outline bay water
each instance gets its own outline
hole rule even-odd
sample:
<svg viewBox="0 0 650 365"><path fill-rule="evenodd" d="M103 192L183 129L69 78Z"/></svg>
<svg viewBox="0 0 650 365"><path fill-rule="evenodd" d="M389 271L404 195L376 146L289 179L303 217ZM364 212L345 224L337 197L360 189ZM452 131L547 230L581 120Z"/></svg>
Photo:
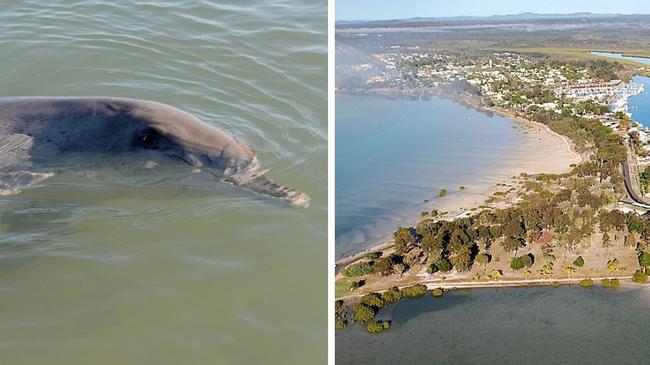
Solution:
<svg viewBox="0 0 650 365"><path fill-rule="evenodd" d="M620 53L610 52L590 52L591 54L603 57L621 59L629 60L643 64L650 64L650 58L646 57L637 57L629 55L625 55Z"/></svg>
<svg viewBox="0 0 650 365"><path fill-rule="evenodd" d="M650 78L645 76L634 76L631 82L635 84L642 84L644 87L644 91L640 94L628 98L628 112L632 115L632 119L647 127L650 126Z"/></svg>
<svg viewBox="0 0 650 365"><path fill-rule="evenodd" d="M129 171L89 170L63 172L20 194L0 198L0 364L287 364L326 363L327 340L326 250L327 244L327 2L321 0L233 1L50 1L20 0L0 3L0 96L112 96L153 100L173 105L252 144L270 178L309 194L313 200L309 209L294 209L193 173L188 165L160 166L151 170L133 166Z"/></svg>
<svg viewBox="0 0 650 365"><path fill-rule="evenodd" d="M379 334L370 334L361 325L354 325L336 333L336 364L393 364L398 363L423 364L644 364L650 352L645 343L650 331L647 325L650 321L650 291L640 287L626 287L616 290L601 287L583 288L575 286L562 286L557 288L545 287L461 290L447 293L441 298L435 298L429 294L422 298L406 299L380 311L377 318L392 321L390 330Z"/></svg>

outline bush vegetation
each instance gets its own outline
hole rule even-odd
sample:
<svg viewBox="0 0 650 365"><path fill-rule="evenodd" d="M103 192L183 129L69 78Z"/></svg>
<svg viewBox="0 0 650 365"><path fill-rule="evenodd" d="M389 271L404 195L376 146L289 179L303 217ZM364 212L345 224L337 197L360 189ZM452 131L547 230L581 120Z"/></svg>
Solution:
<svg viewBox="0 0 650 365"><path fill-rule="evenodd" d="M648 278L647 275L644 270L637 270L634 274L632 278L633 282L638 283L646 283Z"/></svg>
<svg viewBox="0 0 650 365"><path fill-rule="evenodd" d="M370 323L367 326L367 328L368 332L373 333L379 333L384 331L390 328L390 323L387 321L378 321L380 322Z"/></svg>
<svg viewBox="0 0 650 365"><path fill-rule="evenodd" d="M343 269L342 272L343 275L349 277L355 277L368 275L372 273L372 264L368 262L359 262L361 263L356 263L349 266Z"/></svg>
<svg viewBox="0 0 650 365"><path fill-rule="evenodd" d="M401 289L402 297L415 297L424 295L426 292L426 286L424 285L415 285L408 287Z"/></svg>
<svg viewBox="0 0 650 365"><path fill-rule="evenodd" d="M575 267L580 267L584 266L584 260L582 256L578 256L573 262L573 265L577 266Z"/></svg>
<svg viewBox="0 0 650 365"><path fill-rule="evenodd" d="M592 287L594 283L592 279L590 278L585 278L587 279L582 279L579 283L581 287Z"/></svg>
<svg viewBox="0 0 650 365"><path fill-rule="evenodd" d="M355 321L364 323L369 321L373 319L376 313L375 312L372 308L363 304L356 304L353 309L354 315L354 319Z"/></svg>
<svg viewBox="0 0 650 365"><path fill-rule="evenodd" d="M381 257L382 253L377 251L372 251L374 252L369 252L364 255L365 258L371 261L373 261L378 259Z"/></svg>
<svg viewBox="0 0 650 365"><path fill-rule="evenodd" d="M611 279L606 278L601 281L603 287L608 287L614 289L616 289L620 287L620 283L619 279L615 278L611 278Z"/></svg>

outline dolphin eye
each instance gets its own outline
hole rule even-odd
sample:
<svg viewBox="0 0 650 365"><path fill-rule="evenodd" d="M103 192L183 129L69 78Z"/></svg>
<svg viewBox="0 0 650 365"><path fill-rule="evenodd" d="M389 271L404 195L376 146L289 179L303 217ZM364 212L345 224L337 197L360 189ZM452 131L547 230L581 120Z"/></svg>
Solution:
<svg viewBox="0 0 650 365"><path fill-rule="evenodd" d="M142 144L148 147L154 146L155 144L155 140L153 136L147 134L142 136Z"/></svg>
<svg viewBox="0 0 650 365"><path fill-rule="evenodd" d="M147 129L142 132L139 137L139 143L145 147L148 148L152 148L158 145L157 135L156 132L150 129Z"/></svg>

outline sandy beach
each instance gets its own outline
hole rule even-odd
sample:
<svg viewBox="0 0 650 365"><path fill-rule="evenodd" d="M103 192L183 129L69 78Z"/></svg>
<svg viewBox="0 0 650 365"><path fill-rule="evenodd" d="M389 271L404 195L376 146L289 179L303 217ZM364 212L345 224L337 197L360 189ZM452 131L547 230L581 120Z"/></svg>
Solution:
<svg viewBox="0 0 650 365"><path fill-rule="evenodd" d="M465 191L438 200L435 205L439 211L449 212L448 217L454 217L464 214L481 205L493 194L498 191L506 191L512 187L520 187L518 177L522 174L530 175L543 173L550 174L562 174L570 171L572 165L581 163L586 157L576 152L572 142L567 138L552 131L545 125L515 116L507 112L490 108L483 108L484 111L500 115L514 122L514 126L525 139L524 143L515 147L510 155L502 161L503 165L480 181L470 182L466 185ZM493 182L496 180L505 185L498 186ZM515 198L516 194L512 194L511 198Z"/></svg>

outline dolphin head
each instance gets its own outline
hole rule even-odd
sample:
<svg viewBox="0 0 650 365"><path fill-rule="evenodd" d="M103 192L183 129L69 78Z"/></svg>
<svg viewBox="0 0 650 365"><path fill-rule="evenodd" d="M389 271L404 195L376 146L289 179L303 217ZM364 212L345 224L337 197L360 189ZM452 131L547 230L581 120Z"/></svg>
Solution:
<svg viewBox="0 0 650 365"><path fill-rule="evenodd" d="M305 207L309 205L309 197L290 188L275 183L263 176L266 171L262 171L254 150L245 142L233 137L219 129L205 123L188 113L168 105L146 101L142 106L132 109L131 114L138 122L132 132L132 141L134 148L159 152L165 155L183 160L194 168L211 174L219 179L265 195L269 195L287 201L294 206Z"/></svg>

